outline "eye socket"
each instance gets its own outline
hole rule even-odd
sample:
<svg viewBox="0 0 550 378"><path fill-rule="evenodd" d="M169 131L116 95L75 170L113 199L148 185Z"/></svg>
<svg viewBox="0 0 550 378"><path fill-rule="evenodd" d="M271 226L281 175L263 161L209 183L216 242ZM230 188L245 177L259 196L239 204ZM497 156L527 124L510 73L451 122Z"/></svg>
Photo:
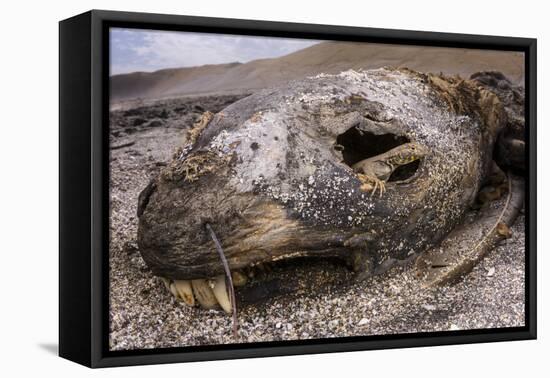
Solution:
<svg viewBox="0 0 550 378"><path fill-rule="evenodd" d="M384 134L377 134L364 130L360 130L355 126L351 127L342 134L338 135L336 139L336 150L341 149L344 163L350 166L364 159L379 155L388 151L400 145L411 142L407 137L390 133Z"/></svg>
<svg viewBox="0 0 550 378"><path fill-rule="evenodd" d="M401 165L396 169L394 171L390 176L387 181L389 183L395 182L396 183L400 183L406 181L413 178L417 172L420 166L421 160L417 159L410 162L406 164Z"/></svg>

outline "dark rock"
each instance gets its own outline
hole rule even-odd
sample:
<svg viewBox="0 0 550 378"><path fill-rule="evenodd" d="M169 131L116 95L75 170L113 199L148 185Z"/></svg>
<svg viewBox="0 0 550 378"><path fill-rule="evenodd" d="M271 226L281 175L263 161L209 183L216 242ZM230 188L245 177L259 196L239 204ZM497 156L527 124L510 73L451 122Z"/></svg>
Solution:
<svg viewBox="0 0 550 378"><path fill-rule="evenodd" d="M163 126L164 122L163 121L158 119L153 119L155 120L151 120L147 125L147 127L158 127Z"/></svg>
<svg viewBox="0 0 550 378"><path fill-rule="evenodd" d="M134 118L132 122L132 126L139 126L147 122L147 120L143 118Z"/></svg>

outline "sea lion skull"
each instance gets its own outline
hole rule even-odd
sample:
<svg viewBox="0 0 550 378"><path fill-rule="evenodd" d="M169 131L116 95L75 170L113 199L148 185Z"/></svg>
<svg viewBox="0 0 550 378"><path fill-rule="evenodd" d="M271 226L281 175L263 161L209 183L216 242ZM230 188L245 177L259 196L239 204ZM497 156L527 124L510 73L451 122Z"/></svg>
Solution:
<svg viewBox="0 0 550 378"><path fill-rule="evenodd" d="M388 259L403 259L426 250L441 241L458 222L473 201L490 166L494 142L504 124L504 111L497 97L472 81L423 74L408 70L377 69L363 72L347 71L337 75L318 75L277 88L263 90L234 103L215 115L208 114L190 130L169 165L141 192L138 209L139 220L138 241L140 252L154 274L173 280L208 279L223 274L223 267L204 225L208 222L219 236L231 271L259 263L301 256L335 256L347 260L357 271L370 271L375 266ZM422 157L394 172L385 183L385 194L372 197L352 165L362 160L377 156L406 143L415 143L423 149Z"/></svg>

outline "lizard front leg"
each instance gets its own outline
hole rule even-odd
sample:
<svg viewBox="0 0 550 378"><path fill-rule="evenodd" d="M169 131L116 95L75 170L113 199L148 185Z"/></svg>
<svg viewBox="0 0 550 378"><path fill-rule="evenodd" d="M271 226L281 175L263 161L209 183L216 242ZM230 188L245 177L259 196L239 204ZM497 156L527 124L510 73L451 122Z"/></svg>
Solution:
<svg viewBox="0 0 550 378"><path fill-rule="evenodd" d="M371 190L371 198L375 193L378 188L380 199L386 190L385 185L385 181L381 180L377 177L373 175L361 174L357 174L358 177L362 184L360 188L363 191L367 191Z"/></svg>

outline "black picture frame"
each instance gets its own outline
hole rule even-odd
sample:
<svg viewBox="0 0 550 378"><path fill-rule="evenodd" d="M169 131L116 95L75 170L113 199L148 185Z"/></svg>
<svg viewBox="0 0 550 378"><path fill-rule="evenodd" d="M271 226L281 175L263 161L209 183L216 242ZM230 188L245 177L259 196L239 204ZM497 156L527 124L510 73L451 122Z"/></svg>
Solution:
<svg viewBox="0 0 550 378"><path fill-rule="evenodd" d="M531 339L536 337L536 39L396 30L214 18L94 10L59 22L59 139L59 205L59 356L90 367L102 367L287 355L488 342ZM526 119L527 160L526 201L526 322L525 327L373 336L229 345L218 345L162 349L119 351L108 351L108 225L109 143L108 134L109 84L108 27L119 27L306 38L464 48L520 51L525 53Z"/></svg>

